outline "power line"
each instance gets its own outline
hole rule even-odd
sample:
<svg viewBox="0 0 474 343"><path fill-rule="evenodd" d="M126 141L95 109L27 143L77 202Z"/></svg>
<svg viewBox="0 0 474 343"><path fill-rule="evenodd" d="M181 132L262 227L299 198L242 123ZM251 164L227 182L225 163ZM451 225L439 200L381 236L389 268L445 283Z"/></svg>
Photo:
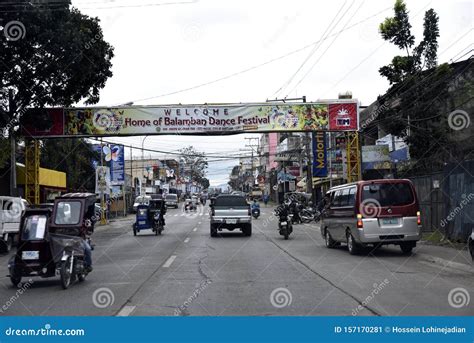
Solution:
<svg viewBox="0 0 474 343"><path fill-rule="evenodd" d="M320 40L319 38L319 43L312 49L308 55L300 65L297 69L283 85L272 94L271 98L272 98L276 95L278 95L280 91L290 83L297 74L303 67L311 57L315 54L322 44L323 40L331 27L334 22L339 15L342 10L347 2L347 0L345 0L341 7L337 10L336 14L330 22L321 36ZM352 6L353 2L351 5Z"/></svg>
<svg viewBox="0 0 474 343"><path fill-rule="evenodd" d="M186 92L192 90L193 90L216 83L251 71L283 59L290 56L305 50L321 42L321 40L316 41L277 57L264 62L233 73L204 83L199 84L175 91L160 94L155 96L133 100L130 101L135 103L168 96ZM349 26L345 29L330 35L323 40L323 41L337 35L342 32L346 31L363 23L392 8L390 6L379 11L374 14L363 19Z"/></svg>
<svg viewBox="0 0 474 343"><path fill-rule="evenodd" d="M319 62L329 49L335 42L339 36L340 34L339 32L334 38L330 44L322 54L313 64L310 68L304 75L293 87L289 92L290 93L304 80L313 69L318 62ZM363 1L359 7L358 7L353 15L354 17L356 14L360 9L363 4ZM349 19L344 26L343 29L345 29L350 22L352 18L349 18ZM343 16L345 16L345 12Z"/></svg>

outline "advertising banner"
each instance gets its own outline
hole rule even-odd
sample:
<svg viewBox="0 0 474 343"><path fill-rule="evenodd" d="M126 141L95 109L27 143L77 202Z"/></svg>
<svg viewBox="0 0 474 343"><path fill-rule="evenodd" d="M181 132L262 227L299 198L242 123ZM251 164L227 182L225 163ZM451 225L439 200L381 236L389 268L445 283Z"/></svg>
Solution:
<svg viewBox="0 0 474 343"><path fill-rule="evenodd" d="M125 181L125 170L124 153L124 149L123 145L115 144L97 144L92 145L93 150L98 153L99 159L102 151L102 156L104 165L110 168L110 179L111 185L123 185ZM100 160L99 161L93 161L95 168L101 164Z"/></svg>
<svg viewBox="0 0 474 343"><path fill-rule="evenodd" d="M63 113L63 120L55 120L55 128L49 132L42 132L42 136L107 136L161 134L201 134L205 133L214 134L248 132L301 131L339 131L356 130L358 126L358 101L352 100L331 100L323 102L305 103L270 103L203 105L184 105L142 106L107 108L64 108Z"/></svg>
<svg viewBox="0 0 474 343"><path fill-rule="evenodd" d="M326 145L327 143L326 136L326 132L313 132L312 138L313 152L313 177L327 177L328 173L327 160L327 149Z"/></svg>
<svg viewBox="0 0 474 343"><path fill-rule="evenodd" d="M390 161L389 146L387 145L374 145L370 146L362 146L362 170L371 169L390 169L391 165Z"/></svg>
<svg viewBox="0 0 474 343"><path fill-rule="evenodd" d="M95 193L97 194L101 193L110 195L111 184L110 181L110 168L108 167L102 166L98 166L96 169L96 188Z"/></svg>

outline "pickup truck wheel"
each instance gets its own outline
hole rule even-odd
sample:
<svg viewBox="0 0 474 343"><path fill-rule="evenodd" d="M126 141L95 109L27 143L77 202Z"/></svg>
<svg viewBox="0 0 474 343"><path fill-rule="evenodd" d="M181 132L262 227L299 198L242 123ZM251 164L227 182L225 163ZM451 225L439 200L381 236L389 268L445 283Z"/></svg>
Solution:
<svg viewBox="0 0 474 343"><path fill-rule="evenodd" d="M252 234L252 228L251 224L247 224L243 230L244 235L247 236L251 236Z"/></svg>
<svg viewBox="0 0 474 343"><path fill-rule="evenodd" d="M408 243L401 243L400 245L400 249L401 249L403 254L407 254L408 255L412 253L413 245L414 244Z"/></svg>
<svg viewBox="0 0 474 343"><path fill-rule="evenodd" d="M211 224L210 229L210 236L213 237L217 237L217 227L216 229L215 225Z"/></svg>

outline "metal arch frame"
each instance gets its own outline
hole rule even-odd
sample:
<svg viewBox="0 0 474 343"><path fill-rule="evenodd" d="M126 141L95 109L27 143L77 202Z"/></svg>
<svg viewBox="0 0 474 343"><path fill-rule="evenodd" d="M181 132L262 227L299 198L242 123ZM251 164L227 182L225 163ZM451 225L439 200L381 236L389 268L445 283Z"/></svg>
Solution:
<svg viewBox="0 0 474 343"><path fill-rule="evenodd" d="M40 144L38 140L27 139L25 142L25 198L32 204L40 204L40 186L39 181L40 159Z"/></svg>

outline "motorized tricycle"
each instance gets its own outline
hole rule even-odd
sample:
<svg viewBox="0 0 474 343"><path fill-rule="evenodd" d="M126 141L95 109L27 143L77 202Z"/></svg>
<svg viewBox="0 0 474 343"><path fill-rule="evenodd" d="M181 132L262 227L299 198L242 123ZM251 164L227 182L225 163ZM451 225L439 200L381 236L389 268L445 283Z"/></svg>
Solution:
<svg viewBox="0 0 474 343"><path fill-rule="evenodd" d="M163 217L166 212L166 206L162 199L151 199L148 205L138 205L137 210L136 217L136 221L133 225L133 232L135 237L141 230L147 230L151 229L156 235L160 235L164 229L165 222Z"/></svg>
<svg viewBox="0 0 474 343"><path fill-rule="evenodd" d="M76 280L83 282L90 271L86 265L84 238L93 231L95 194L87 193L69 193L56 198L53 209L47 208L34 208L26 210L21 222L17 252L10 260L8 264L11 282L15 286L19 285L23 277L39 276L43 278L53 277L59 274L62 286L65 290Z"/></svg>

